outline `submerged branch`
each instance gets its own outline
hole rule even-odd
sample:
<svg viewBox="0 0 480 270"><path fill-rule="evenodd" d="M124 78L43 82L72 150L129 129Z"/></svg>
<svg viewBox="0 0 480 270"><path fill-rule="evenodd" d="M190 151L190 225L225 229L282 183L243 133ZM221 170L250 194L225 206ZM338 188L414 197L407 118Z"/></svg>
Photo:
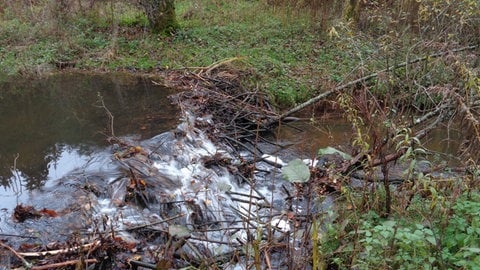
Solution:
<svg viewBox="0 0 480 270"><path fill-rule="evenodd" d="M32 264L27 261L26 261L24 257L28 257L23 254L16 251L11 247L5 244L1 241L0 242L0 246L12 252L17 258L21 260L24 266L28 269L30 269L32 266Z"/></svg>
<svg viewBox="0 0 480 270"><path fill-rule="evenodd" d="M71 260L58 263L48 264L49 265L35 266L30 269L33 270L41 270L52 269L70 266L75 264L76 268L74 269L81 269L82 265L83 267L88 266L84 264L91 264L98 263L98 259L87 259L81 260L83 259L79 259L77 260Z"/></svg>

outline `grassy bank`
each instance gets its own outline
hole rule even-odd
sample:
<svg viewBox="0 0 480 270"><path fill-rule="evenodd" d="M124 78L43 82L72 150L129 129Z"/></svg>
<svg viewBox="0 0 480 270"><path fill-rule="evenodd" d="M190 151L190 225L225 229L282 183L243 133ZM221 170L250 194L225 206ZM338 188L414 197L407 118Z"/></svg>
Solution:
<svg viewBox="0 0 480 270"><path fill-rule="evenodd" d="M480 114L480 60L478 47L453 51L470 45L478 46L480 33L480 4L476 1L405 0L401 1L321 1L262 1L176 0L179 28L173 36L150 34L144 13L129 1L60 1L66 5L60 8L54 0L34 1L5 1L0 4L0 72L6 74L0 80L8 80L9 76L40 76L66 69L94 71L124 71L164 75L170 71L201 72L221 61L248 89L266 91L279 106L291 107L317 94L369 74L376 75L351 85L343 92L334 93L330 100L343 114L352 126L352 140L348 150L356 159L350 165L363 168L373 185L366 184L358 190L346 185L338 191L338 206L326 220L333 221L325 228L312 221L311 233L304 237L306 254L303 266L312 265L314 269L415 269L420 265L427 269L473 269L478 268L480 227L478 212L480 208L479 184ZM413 169L427 154L421 135L442 124L441 129L459 128L463 143L460 174L451 174L451 168L443 167L424 174ZM383 176L388 178L387 159L393 151L400 162L410 165L405 171L404 184L394 191L373 176L375 167L382 167ZM342 167L325 169L325 178L348 182L350 175ZM323 221L320 215L314 221ZM263 255L270 251L266 246Z"/></svg>
<svg viewBox="0 0 480 270"><path fill-rule="evenodd" d="M311 27L310 18L275 10L260 1L227 1L220 3L213 1L194 2L188 1L177 1L177 12L181 29L173 36L151 35L146 26L146 19L141 10L122 2L113 4L99 3L92 7L81 10L76 6L71 14L55 14L48 5L31 7L27 5L18 7L12 4L5 9L2 17L0 63L2 72L8 74L42 74L64 67L74 66L79 69L94 70L133 70L143 72L154 72L158 70L181 69L185 68L194 71L194 67L204 67L227 58L238 57L242 59L238 65L246 69L254 69L256 78L252 78L252 85L262 81L262 88L268 89L284 104L307 98L310 92L314 91L321 80L341 77L340 69L331 75L321 75L326 70L336 70L341 61L347 61L347 57L323 51L322 45L323 41ZM321 70L316 70L316 65L322 65Z"/></svg>
<svg viewBox="0 0 480 270"><path fill-rule="evenodd" d="M146 18L141 9L127 1L64 1L64 7L51 1L44 0L33 2L6 1L2 4L0 16L0 72L7 74L40 75L64 68L72 67L88 70L132 70L142 72L176 69L191 69L208 66L215 62L234 57L242 58L235 64L242 69L252 71L249 82L251 87L259 87L272 95L279 104L292 105L336 84L400 61L418 56L422 56L458 45L460 33L446 32L436 36L430 33L428 39L405 30L411 26L396 22L394 16L369 7L363 7L362 17L369 16L379 21L356 21L345 11L348 7L344 2L340 5L328 0L324 6L314 3L308 6L280 1L276 4L268 4L264 1L176 1L177 13L180 28L174 36L153 35L149 33ZM470 26L472 14L454 14ZM428 16L435 16L434 10L429 12ZM360 26L367 29L360 32Z"/></svg>

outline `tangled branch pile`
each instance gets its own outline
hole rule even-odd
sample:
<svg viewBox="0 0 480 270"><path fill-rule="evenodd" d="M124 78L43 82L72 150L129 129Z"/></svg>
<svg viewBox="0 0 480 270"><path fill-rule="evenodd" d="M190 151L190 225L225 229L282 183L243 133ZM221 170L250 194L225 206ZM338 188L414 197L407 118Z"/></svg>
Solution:
<svg viewBox="0 0 480 270"><path fill-rule="evenodd" d="M189 72L173 75L176 76L175 80L169 80L176 87L189 90L176 95L172 99L185 111L189 111L197 117L211 116L216 130L208 130L211 140L220 137L224 138L247 139L256 137L258 132L268 131L269 125L274 119L278 119L278 115L269 100L269 97L264 93L257 90L248 90L242 85L242 81L248 76L253 76L247 72L242 72L231 66L226 66L219 64L215 64L196 73Z"/></svg>

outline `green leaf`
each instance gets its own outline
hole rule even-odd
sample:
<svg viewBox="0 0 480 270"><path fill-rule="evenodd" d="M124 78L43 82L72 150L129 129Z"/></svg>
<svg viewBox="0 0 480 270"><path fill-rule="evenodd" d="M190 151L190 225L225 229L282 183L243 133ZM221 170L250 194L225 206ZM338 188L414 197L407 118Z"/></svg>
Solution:
<svg viewBox="0 0 480 270"><path fill-rule="evenodd" d="M426 238L425 236L426 241L427 241L431 244L435 246L437 245L437 241L436 241L435 237L431 236L427 236Z"/></svg>
<svg viewBox="0 0 480 270"><path fill-rule="evenodd" d="M184 226L180 225L172 225L168 228L170 236L174 236L178 238L186 237L190 236L190 232L188 228Z"/></svg>
<svg viewBox="0 0 480 270"><path fill-rule="evenodd" d="M331 154L339 154L343 159L348 160L352 159L353 158L349 155L332 147L325 147L327 148L322 148L318 150L318 154L320 157L324 155Z"/></svg>
<svg viewBox="0 0 480 270"><path fill-rule="evenodd" d="M480 248L472 247L464 247L466 248L462 248L462 250L468 251L472 253L475 253L480 254Z"/></svg>
<svg viewBox="0 0 480 270"><path fill-rule="evenodd" d="M298 183L303 183L308 181L310 177L310 172L309 168L302 160L298 159L293 159L295 160L290 161L287 165L282 168L282 174L285 179L291 182Z"/></svg>

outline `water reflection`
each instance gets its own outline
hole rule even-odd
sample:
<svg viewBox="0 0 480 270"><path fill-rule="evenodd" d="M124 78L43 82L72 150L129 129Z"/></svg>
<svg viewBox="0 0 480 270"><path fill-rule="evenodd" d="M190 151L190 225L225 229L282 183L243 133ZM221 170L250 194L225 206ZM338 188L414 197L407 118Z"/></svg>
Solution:
<svg viewBox="0 0 480 270"><path fill-rule="evenodd" d="M319 149L324 148L329 146L342 149L344 151L349 150L344 148L350 144L352 129L350 124L341 118L336 118L334 119L324 119L316 122L304 121L290 123L277 128L276 134L279 139L295 143L293 147L294 152L298 154L305 155L305 158L312 158L316 156Z"/></svg>
<svg viewBox="0 0 480 270"><path fill-rule="evenodd" d="M114 130L116 136L139 136L142 140L173 128L177 123L177 110L166 98L172 91L153 84L147 79L120 74L100 75L76 74L61 74L35 81L25 79L1 83L0 88L0 185L11 188L14 177L12 166L16 166L17 172L24 180L24 188L30 190L43 186L48 179L56 179L88 161L90 155L100 146L106 146L105 138L112 133L109 131L110 121L105 110L101 108L99 96L103 98L105 104L114 116Z"/></svg>
<svg viewBox="0 0 480 270"><path fill-rule="evenodd" d="M276 130L277 139L292 142L296 142L293 147L294 153L302 155L306 158L312 158L316 156L319 149L327 147L333 147L348 153L352 148L352 142L354 138L353 130L351 126L345 119L338 117L339 118L324 119L316 122L304 121L290 123L281 127ZM426 159L435 164L444 164L450 166L461 166L459 154L461 147L462 135L459 129L459 124L451 124L447 126L442 125L432 131L425 137L421 139L422 145L428 153ZM393 153L395 149L388 150Z"/></svg>

